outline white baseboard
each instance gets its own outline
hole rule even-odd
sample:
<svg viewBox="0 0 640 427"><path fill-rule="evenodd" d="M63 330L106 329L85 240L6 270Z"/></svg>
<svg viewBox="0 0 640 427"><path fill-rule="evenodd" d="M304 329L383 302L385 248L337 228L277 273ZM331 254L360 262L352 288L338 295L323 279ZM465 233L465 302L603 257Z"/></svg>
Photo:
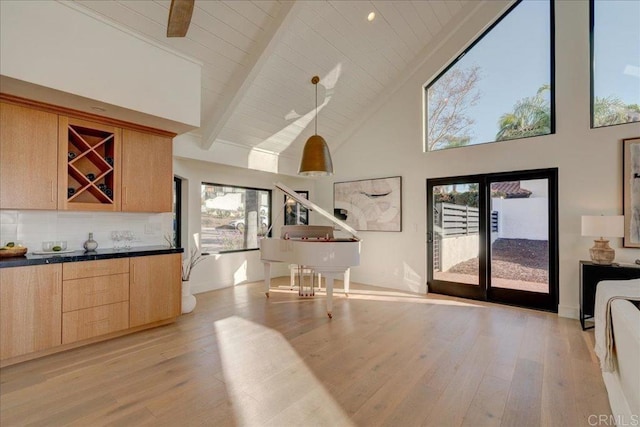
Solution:
<svg viewBox="0 0 640 427"><path fill-rule="evenodd" d="M579 309L578 307L566 306L559 305L558 308L558 316L561 317L569 318L574 319L579 319Z"/></svg>
<svg viewBox="0 0 640 427"><path fill-rule="evenodd" d="M233 285L232 283L219 285L213 287L211 283L203 282L198 283L191 283L191 293L194 295L201 293L220 289L228 287L232 287Z"/></svg>

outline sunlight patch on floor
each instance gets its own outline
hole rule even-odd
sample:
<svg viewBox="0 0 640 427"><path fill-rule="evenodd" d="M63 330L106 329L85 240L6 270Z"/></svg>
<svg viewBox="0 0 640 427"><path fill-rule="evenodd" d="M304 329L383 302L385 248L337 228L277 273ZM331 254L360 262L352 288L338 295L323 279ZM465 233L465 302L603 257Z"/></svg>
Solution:
<svg viewBox="0 0 640 427"><path fill-rule="evenodd" d="M224 380L236 419L235 424L239 426L333 425L353 426L346 413L335 401L281 334L264 326L236 316L233 316L214 322L223 369Z"/></svg>
<svg viewBox="0 0 640 427"><path fill-rule="evenodd" d="M405 293L399 291L375 290L351 289L348 298L352 300L365 300L389 302L407 302L421 304L456 306L471 307L484 307L470 302L457 301L446 299L435 299L426 295L416 295ZM280 286L279 288L270 288L270 293L277 293L298 294L298 289L291 289L287 286ZM301 297L299 301L307 301L314 298L320 298L324 299L327 295L324 289L315 291L316 297ZM344 294L344 289L334 289L333 299L340 298L346 298ZM289 303L297 301L287 300L280 303ZM271 301L274 304L279 302Z"/></svg>

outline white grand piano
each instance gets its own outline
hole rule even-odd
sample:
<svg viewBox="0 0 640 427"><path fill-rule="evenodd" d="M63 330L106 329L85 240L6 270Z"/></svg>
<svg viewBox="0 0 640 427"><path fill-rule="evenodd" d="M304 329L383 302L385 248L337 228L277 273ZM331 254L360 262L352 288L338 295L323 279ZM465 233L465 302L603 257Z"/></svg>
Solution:
<svg viewBox="0 0 640 427"><path fill-rule="evenodd" d="M281 183L276 183L275 186L308 209L316 212L332 222L349 235L345 238L333 238L333 226L307 226L303 225L283 227L280 238L264 238L260 240L261 259L264 264L265 288L265 295L269 297L271 278L271 263L278 262L295 264L320 274L326 278L326 303L328 317L332 318L332 300L334 279L344 278L344 289L347 296L349 291L350 267L359 265L360 259L360 241L355 230L348 225L305 198L300 197L297 193Z"/></svg>

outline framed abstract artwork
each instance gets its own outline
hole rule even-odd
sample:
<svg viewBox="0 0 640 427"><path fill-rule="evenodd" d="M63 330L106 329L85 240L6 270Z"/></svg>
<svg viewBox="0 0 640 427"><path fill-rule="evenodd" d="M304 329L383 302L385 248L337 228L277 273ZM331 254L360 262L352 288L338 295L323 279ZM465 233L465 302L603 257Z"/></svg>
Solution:
<svg viewBox="0 0 640 427"><path fill-rule="evenodd" d="M624 197L624 220L625 224L624 237L624 247L640 248L640 138L623 139L624 165L623 179Z"/></svg>
<svg viewBox="0 0 640 427"><path fill-rule="evenodd" d="M309 214L308 209L303 206L292 198L286 195L285 196L285 204L284 225L309 225ZM309 197L309 191L295 191L298 195L306 199L310 198Z"/></svg>
<svg viewBox="0 0 640 427"><path fill-rule="evenodd" d="M334 183L334 216L359 231L389 231L398 232L402 231L401 192L401 176L381 178Z"/></svg>

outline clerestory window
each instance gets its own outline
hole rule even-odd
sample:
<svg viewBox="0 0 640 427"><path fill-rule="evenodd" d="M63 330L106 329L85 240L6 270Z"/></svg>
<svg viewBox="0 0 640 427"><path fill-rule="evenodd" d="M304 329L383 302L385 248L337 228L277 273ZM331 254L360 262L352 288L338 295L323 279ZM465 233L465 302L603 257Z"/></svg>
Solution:
<svg viewBox="0 0 640 427"><path fill-rule="evenodd" d="M429 151L550 134L555 133L554 98L554 62L553 3L549 0L523 0L517 2L511 7L445 69L425 86L425 125L424 150Z"/></svg>
<svg viewBox="0 0 640 427"><path fill-rule="evenodd" d="M591 44L591 127L594 128L640 121L640 2L625 0L592 0L590 4Z"/></svg>

